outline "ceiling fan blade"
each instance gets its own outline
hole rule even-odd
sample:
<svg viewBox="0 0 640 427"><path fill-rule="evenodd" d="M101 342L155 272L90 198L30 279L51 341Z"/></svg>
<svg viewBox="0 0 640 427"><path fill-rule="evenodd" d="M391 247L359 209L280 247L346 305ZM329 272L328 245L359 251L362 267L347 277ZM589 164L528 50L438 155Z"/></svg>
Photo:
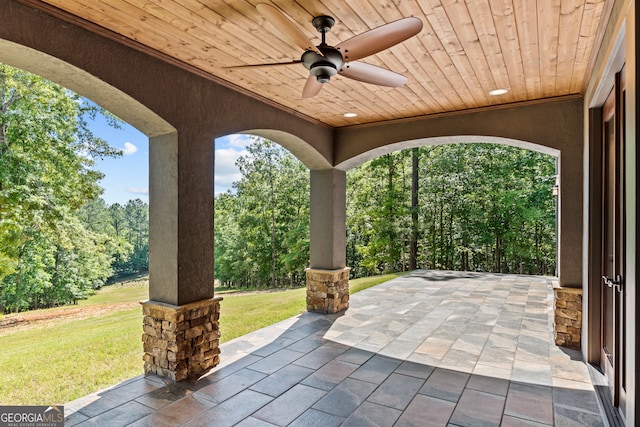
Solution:
<svg viewBox="0 0 640 427"><path fill-rule="evenodd" d="M284 62L269 63L255 64L249 64L223 67L223 68L228 69L240 68L261 67L277 66L286 65L298 64L304 62L300 60L292 60L294 61Z"/></svg>
<svg viewBox="0 0 640 427"><path fill-rule="evenodd" d="M302 99L310 98L318 94L322 88L322 83L318 82L316 76L310 75L307 79L302 94Z"/></svg>
<svg viewBox="0 0 640 427"><path fill-rule="evenodd" d="M384 68L361 62L354 61L346 64L343 67L339 72L340 75L363 82L382 86L395 87L399 87L405 85L408 80L406 76L391 71Z"/></svg>
<svg viewBox="0 0 640 427"><path fill-rule="evenodd" d="M335 46L341 51L345 62L358 60L379 52L395 45L417 34L421 31L423 24L420 19L413 17L407 17L378 27L361 34L355 36Z"/></svg>
<svg viewBox="0 0 640 427"><path fill-rule="evenodd" d="M256 9L271 22L271 23L281 34L289 42L299 47L304 50L312 50L321 54L321 52L311 42L298 27L297 27L277 8L271 5L263 3L256 4Z"/></svg>

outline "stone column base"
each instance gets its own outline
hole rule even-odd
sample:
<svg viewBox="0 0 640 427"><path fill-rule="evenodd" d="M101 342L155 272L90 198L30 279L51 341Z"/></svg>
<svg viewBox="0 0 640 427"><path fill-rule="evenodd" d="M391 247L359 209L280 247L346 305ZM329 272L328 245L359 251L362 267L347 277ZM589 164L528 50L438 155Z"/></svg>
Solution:
<svg viewBox="0 0 640 427"><path fill-rule="evenodd" d="M577 349L581 348L582 310L582 288L563 288L554 286L555 305L554 310L554 325L555 341L556 345Z"/></svg>
<svg viewBox="0 0 640 427"><path fill-rule="evenodd" d="M346 310L349 305L349 284L348 286L350 268L346 268L333 270L306 269L306 276L307 300L307 311L330 314Z"/></svg>
<svg viewBox="0 0 640 427"><path fill-rule="evenodd" d="M219 337L220 339L219 324L220 302L222 298L217 297L178 306L149 300L141 302L144 314L142 339L144 346L144 369L145 373L155 374L176 381L180 381L201 376L220 363Z"/></svg>

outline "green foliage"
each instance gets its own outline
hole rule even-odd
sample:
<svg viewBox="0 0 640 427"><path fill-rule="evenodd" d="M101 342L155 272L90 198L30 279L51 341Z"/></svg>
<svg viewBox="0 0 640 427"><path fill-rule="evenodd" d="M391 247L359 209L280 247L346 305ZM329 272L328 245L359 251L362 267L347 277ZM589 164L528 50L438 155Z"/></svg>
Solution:
<svg viewBox="0 0 640 427"><path fill-rule="evenodd" d="M488 144L461 144L419 148L417 224L418 247L416 263L418 268L486 271L510 273L553 274L555 269L555 202L551 191L555 176L555 158L519 148ZM385 155L349 172L348 179L348 263L356 276L405 270L409 264L409 244L412 238L411 203L411 157L407 151Z"/></svg>
<svg viewBox="0 0 640 427"><path fill-rule="evenodd" d="M227 193L217 196L215 202L215 273L217 279L226 284L240 286L295 286L304 282L304 271L309 259L309 174L307 169L288 152L267 140L255 138L247 148L248 155L239 159L237 164L243 176L241 180L235 184L236 194Z"/></svg>
<svg viewBox="0 0 640 427"><path fill-rule="evenodd" d="M148 205L140 199L129 200L125 206L115 203L109 206L101 199L94 199L85 204L79 211L80 217L86 228L109 237L109 245L106 250L110 257L113 277L121 277L148 271L149 238Z"/></svg>
<svg viewBox="0 0 640 427"><path fill-rule="evenodd" d="M118 156L120 152L92 134L85 119L103 112L96 106L84 101L77 95L47 80L8 66L0 64L0 311L16 311L68 303L84 297L102 284L112 274L111 257L117 250L108 236L98 231L87 229L78 217L78 209L87 202L98 197L101 192L98 181L103 175L92 169L95 157Z"/></svg>

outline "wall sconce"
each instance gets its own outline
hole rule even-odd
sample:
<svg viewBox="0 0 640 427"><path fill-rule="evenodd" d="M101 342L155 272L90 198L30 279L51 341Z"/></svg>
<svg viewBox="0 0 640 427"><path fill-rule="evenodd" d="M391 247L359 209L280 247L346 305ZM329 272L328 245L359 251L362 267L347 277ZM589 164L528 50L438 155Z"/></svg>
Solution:
<svg viewBox="0 0 640 427"><path fill-rule="evenodd" d="M555 177L555 182L553 186L552 187L552 195L554 196L558 196L559 194L559 177L557 174Z"/></svg>

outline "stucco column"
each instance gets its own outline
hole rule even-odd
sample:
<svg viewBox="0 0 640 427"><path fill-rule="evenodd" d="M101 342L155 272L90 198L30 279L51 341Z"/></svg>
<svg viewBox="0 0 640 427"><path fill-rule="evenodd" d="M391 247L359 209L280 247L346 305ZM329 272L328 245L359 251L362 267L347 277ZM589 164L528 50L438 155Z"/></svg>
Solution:
<svg viewBox="0 0 640 427"><path fill-rule="evenodd" d="M348 280L349 270L346 266L346 172L334 169L327 170L312 170L310 188L310 267L307 271L307 310L325 313L334 313L347 309L349 297Z"/></svg>
<svg viewBox="0 0 640 427"><path fill-rule="evenodd" d="M583 223L582 218L583 196L582 190L583 184L583 165L581 146L577 152L563 151L559 158L559 166L560 184L558 200L558 211L559 215L557 227L558 243L558 269L557 273L561 287L571 287L580 288L582 284L582 233Z"/></svg>
<svg viewBox="0 0 640 427"><path fill-rule="evenodd" d="M214 141L204 136L183 131L151 138L149 146L150 194L149 235L149 301L143 302L144 322L144 350L145 372L161 375L177 381L200 375L219 363L218 340L219 299L214 297L213 263L214 259L213 223L214 219Z"/></svg>

